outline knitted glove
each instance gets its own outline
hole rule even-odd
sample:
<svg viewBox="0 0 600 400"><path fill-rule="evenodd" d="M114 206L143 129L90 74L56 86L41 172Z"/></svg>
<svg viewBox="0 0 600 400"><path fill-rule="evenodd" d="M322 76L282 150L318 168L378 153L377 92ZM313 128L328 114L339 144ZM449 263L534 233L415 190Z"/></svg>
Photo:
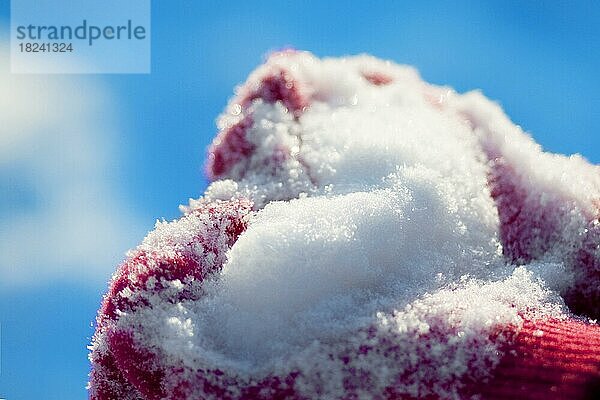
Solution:
<svg viewBox="0 0 600 400"><path fill-rule="evenodd" d="M594 320L600 313L600 170L578 156L566 157L546 153L493 103L478 93L461 94L423 82L414 70L365 56L321 60L305 52L285 51L271 55L238 90L219 121L219 132L209 151L207 173L213 182L202 197L181 208L184 215L174 222L160 222L116 271L101 307L91 348L90 399L359 399L464 398L507 399L592 398L600 389L600 329Z"/></svg>

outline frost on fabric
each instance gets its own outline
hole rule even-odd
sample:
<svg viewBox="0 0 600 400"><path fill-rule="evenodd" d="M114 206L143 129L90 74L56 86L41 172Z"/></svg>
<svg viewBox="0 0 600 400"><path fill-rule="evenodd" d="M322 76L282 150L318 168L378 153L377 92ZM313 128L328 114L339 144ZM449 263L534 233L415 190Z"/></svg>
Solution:
<svg viewBox="0 0 600 400"><path fill-rule="evenodd" d="M478 92L452 97L449 102L454 109L467 120L485 152L490 164L489 185L498 210L500 221L500 233L506 257L511 261L524 263L533 260L564 263L572 276L572 283L562 292L568 304L575 311L598 319L600 312L600 167L592 165L579 155L566 156L542 152L541 147L508 120L497 105L492 103Z"/></svg>
<svg viewBox="0 0 600 400"><path fill-rule="evenodd" d="M214 180L201 198L182 208L184 216L175 222L161 222L116 272L100 313L92 350L91 394L95 398L195 399L200 398L389 398L435 396L454 399L469 396L469 383L487 380L524 322L544 318L564 318L568 313L558 291L575 311L596 315L600 286L600 229L598 221L600 190L598 169L578 156L569 158L545 153L494 105L477 92L464 95L423 82L413 69L365 56L320 60L306 52L286 51L272 55L239 89L218 122L219 132L209 150L207 173Z"/></svg>
<svg viewBox="0 0 600 400"><path fill-rule="evenodd" d="M128 254L128 258L119 268L113 277L110 287L98 315L96 332L90 350L93 369L90 376L90 398L95 399L135 399L150 392L160 392L161 375L158 366L153 363L150 349L141 348L137 354L131 346L133 338L127 333L117 331L114 326L122 317L139 309L152 309L155 304L163 302L173 303L198 298L202 295L201 283L208 275L216 272L222 267L228 249L246 227L248 214L252 205L247 199L228 202L214 202L196 210L189 210L186 216L175 222L157 222L155 230L148 235L140 246ZM131 342L129 346L115 345L118 338ZM140 370L139 375L129 364L134 360ZM151 388L144 387L140 382L146 382Z"/></svg>
<svg viewBox="0 0 600 400"><path fill-rule="evenodd" d="M224 317L210 313L215 305L214 299L202 302L184 301L176 305L165 303L122 317L117 328L127 332L133 325L137 341L150 348L162 371L180 371L176 374L163 373L162 384L170 394L175 388L188 387L183 398L243 398L244 394L262 392L261 398L272 398L284 392L293 393L293 398L346 398L353 396L375 397L393 393L414 396L436 395L446 398L458 398L463 387L472 382L487 378L499 360L498 349L512 339L525 318L539 318L545 316L561 316L560 307L552 304L549 292L539 286L525 269L521 268L504 280L491 283L466 279L410 301L387 302L378 306L381 311L356 316L335 314L340 308L341 299L296 314L297 321L290 321L290 327L261 333L263 344L256 341L255 332L244 332L244 328L257 329L249 325L244 310L227 310L228 305L218 310L242 321L231 321L224 327L218 325ZM249 342L230 342L231 335L239 336L247 334ZM280 376L280 386L274 388L264 382L270 382ZM266 324L261 314L255 325ZM215 385L218 389L205 390L207 385ZM361 306L361 300L354 299L355 304ZM307 322L309 326L301 327L301 322Z"/></svg>

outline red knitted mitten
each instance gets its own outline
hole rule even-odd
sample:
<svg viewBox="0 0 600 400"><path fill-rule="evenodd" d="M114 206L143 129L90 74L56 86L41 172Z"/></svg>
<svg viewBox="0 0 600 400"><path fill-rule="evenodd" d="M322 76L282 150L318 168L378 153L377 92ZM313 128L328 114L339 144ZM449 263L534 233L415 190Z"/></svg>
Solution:
<svg viewBox="0 0 600 400"><path fill-rule="evenodd" d="M182 208L184 215L174 222L160 222L117 269L99 312L91 350L90 399L419 399L577 399L594 398L600 391L600 328L593 319L600 315L600 169L578 156L568 157L546 153L495 105L478 93L461 94L423 82L413 69L365 56L320 60L308 53L289 50L271 55L238 90L219 121L219 133L208 151L207 174L213 181L201 198Z"/></svg>

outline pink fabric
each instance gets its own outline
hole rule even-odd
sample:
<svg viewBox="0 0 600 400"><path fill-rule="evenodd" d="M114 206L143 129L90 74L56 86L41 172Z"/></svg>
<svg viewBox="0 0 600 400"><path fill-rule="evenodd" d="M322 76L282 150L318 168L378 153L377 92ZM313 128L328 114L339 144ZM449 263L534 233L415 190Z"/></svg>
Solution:
<svg viewBox="0 0 600 400"><path fill-rule="evenodd" d="M483 399L497 400L528 399L534 400L551 399L592 399L600 396L600 327L574 320L548 320L544 321L527 322L497 369L491 381L477 385L472 391L482 394Z"/></svg>

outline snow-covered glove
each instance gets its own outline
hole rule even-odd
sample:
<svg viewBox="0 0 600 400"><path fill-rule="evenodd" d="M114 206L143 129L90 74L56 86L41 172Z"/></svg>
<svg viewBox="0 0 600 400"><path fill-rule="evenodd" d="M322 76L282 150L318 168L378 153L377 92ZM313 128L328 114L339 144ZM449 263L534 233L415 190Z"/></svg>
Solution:
<svg viewBox="0 0 600 400"><path fill-rule="evenodd" d="M89 387L90 399L453 399L589 399L600 390L600 328L594 320L600 313L600 169L578 156L567 157L547 153L504 115L501 109L478 92L463 94L423 82L412 68L363 56L320 60L309 53L290 50L272 54L237 91L219 121L219 132L209 151L207 173L213 182L202 197L181 208L184 215L174 222L160 222L117 270L99 312L90 357L92 364Z"/></svg>

